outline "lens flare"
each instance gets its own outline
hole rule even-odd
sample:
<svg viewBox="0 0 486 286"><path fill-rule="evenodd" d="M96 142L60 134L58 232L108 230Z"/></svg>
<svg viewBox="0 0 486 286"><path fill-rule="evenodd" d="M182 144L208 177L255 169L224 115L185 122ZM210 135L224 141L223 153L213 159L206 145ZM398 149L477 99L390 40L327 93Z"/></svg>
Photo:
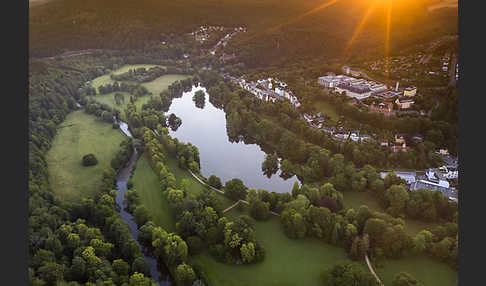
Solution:
<svg viewBox="0 0 486 286"><path fill-rule="evenodd" d="M250 37L246 39L239 42L239 44L243 44L249 41L262 36L263 35L277 30L280 29L285 26L296 22L307 16L308 16L328 7L340 1L341 0L332 0L325 3L302 14L283 23L276 25L265 30L261 32L257 33Z"/></svg>

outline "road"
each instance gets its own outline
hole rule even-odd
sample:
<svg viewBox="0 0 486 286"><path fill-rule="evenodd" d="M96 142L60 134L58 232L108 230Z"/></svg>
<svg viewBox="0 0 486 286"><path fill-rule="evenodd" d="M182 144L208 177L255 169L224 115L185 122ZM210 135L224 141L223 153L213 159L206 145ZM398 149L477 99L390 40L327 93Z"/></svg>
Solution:
<svg viewBox="0 0 486 286"><path fill-rule="evenodd" d="M449 73L450 73L450 79L449 86L455 86L456 84L455 74L456 68L457 58L456 54L453 54L452 59L452 60Z"/></svg>

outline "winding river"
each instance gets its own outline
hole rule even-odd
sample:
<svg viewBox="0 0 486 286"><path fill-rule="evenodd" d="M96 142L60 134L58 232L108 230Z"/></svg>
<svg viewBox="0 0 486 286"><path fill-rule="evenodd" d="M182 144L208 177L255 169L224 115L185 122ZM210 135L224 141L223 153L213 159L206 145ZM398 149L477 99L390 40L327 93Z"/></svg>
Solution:
<svg viewBox="0 0 486 286"><path fill-rule="evenodd" d="M129 226L132 236L143 253L145 248L138 242L138 228L131 214L126 211L125 212L124 195L127 188L127 182L130 177L137 159L137 152L134 147L134 151L130 158L128 165L121 169L117 177L117 191L116 202L120 207L119 215ZM172 284L172 279L167 268L164 264L158 266L156 259L144 254L144 258L149 266L151 276L158 285L164 286L168 286ZM120 120L119 124L122 131L127 137L132 137L131 133L128 129L128 125Z"/></svg>
<svg viewBox="0 0 486 286"><path fill-rule="evenodd" d="M169 130L170 135L185 143L190 142L199 149L200 157L201 173L207 178L213 174L219 177L223 183L234 178L240 178L248 188L262 188L268 191L273 191L281 193L290 192L294 183L299 180L294 176L288 179L283 179L280 175L280 171L269 178L262 172L261 165L265 158L266 154L258 144L247 144L243 142L230 142L226 130L226 119L224 110L216 108L209 101L209 96L204 87L198 86L193 86L191 91L183 93L182 97L174 99L166 115L173 113L182 119L182 125L175 131ZM196 91L203 90L205 94L205 103L203 108L197 108L192 98Z"/></svg>

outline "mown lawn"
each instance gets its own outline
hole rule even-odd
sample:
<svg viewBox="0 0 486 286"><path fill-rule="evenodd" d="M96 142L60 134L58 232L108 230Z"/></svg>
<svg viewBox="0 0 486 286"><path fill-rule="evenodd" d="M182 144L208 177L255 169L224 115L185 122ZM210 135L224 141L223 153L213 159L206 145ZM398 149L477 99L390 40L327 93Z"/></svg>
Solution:
<svg viewBox="0 0 486 286"><path fill-rule="evenodd" d="M166 74L150 82L140 84L143 86L147 88L149 92L150 92L154 95L157 96L171 84L176 81L178 80L182 80L187 78L191 76L188 75L172 74Z"/></svg>
<svg viewBox="0 0 486 286"><path fill-rule="evenodd" d="M135 65L126 65L116 70L111 72L110 74L106 74L96 78L91 81L91 83L92 87L96 89L96 90L98 94L98 87L102 85L110 84L114 82L110 77L111 73L116 75L127 72L130 69L134 69L142 67L149 68L153 67L158 65L142 64L137 64Z"/></svg>
<svg viewBox="0 0 486 286"><path fill-rule="evenodd" d="M315 108L317 111L316 113L320 112L324 115L330 116L332 121L338 122L337 121L339 120L339 116L337 112L333 106L329 103L323 100L319 100L313 104Z"/></svg>
<svg viewBox="0 0 486 286"><path fill-rule="evenodd" d="M169 85L178 80L181 80L189 77L188 75L168 74L160 77L151 82L140 84L146 87L153 96L159 96L160 92L167 89ZM119 92L124 95L124 101L119 106L115 102L114 95L116 92L106 94L92 96L90 97L97 101L106 104L112 108L119 110L121 119L125 121L125 115L124 111L127 105L130 101L130 94L126 92ZM92 81L92 86L97 89L98 86L113 82L108 75L104 75L97 78ZM146 95L136 99L135 103L137 110L141 110L142 106L149 101L151 95ZM128 69L132 69L138 67L151 67L156 65L129 65L131 66L126 66L115 71L114 74L119 74L128 71ZM131 83L128 80L124 82Z"/></svg>
<svg viewBox="0 0 486 286"><path fill-rule="evenodd" d="M216 261L207 251L191 258L191 262L200 265L210 280L210 284L215 286L224 285L238 286L243 285L322 285L320 275L322 271L342 261L351 261L347 257L343 248L331 245L314 238L298 239L290 239L284 233L278 217L272 216L267 222L255 222L257 239L265 249L266 256L263 262L249 265L229 265ZM246 213L237 207L230 210L226 215L231 218Z"/></svg>
<svg viewBox="0 0 486 286"><path fill-rule="evenodd" d="M390 285L393 280L394 276L400 272L406 272L410 274L427 286L454 286L458 285L458 278L457 271L454 271L451 267L446 264L428 257L422 256L412 256L394 260L388 260L384 263L384 267L376 268L375 266L375 271L385 285Z"/></svg>
<svg viewBox="0 0 486 286"><path fill-rule="evenodd" d="M59 126L58 131L51 148L47 155L47 159L49 171L49 179L54 192L58 194L63 198L69 200L79 200L83 197L93 196L99 189L101 182L103 171L110 166L111 161L119 149L119 145L126 138L119 129L113 129L111 124L106 123L94 116L86 114L80 109L69 114L63 123ZM84 167L82 164L82 157L89 153L93 153L98 160L98 164L94 166Z"/></svg>
<svg viewBox="0 0 486 286"><path fill-rule="evenodd" d="M152 169L150 165L145 153L137 160L136 167L132 179L134 184L133 188L139 195L141 204L145 206L151 215L154 222L156 224L171 232L175 231L175 221L172 212L166 199L162 193L158 177Z"/></svg>

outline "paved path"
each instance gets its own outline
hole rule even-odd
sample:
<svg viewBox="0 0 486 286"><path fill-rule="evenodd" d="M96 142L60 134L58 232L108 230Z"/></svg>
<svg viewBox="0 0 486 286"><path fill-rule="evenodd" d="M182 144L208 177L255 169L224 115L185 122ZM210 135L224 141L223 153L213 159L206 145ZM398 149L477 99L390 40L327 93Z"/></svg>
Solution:
<svg viewBox="0 0 486 286"><path fill-rule="evenodd" d="M380 285L384 286L384 285L375 272L369 260L367 253L365 255L365 259L368 267L370 271L378 282L379 282Z"/></svg>
<svg viewBox="0 0 486 286"><path fill-rule="evenodd" d="M223 209L223 214L227 212L238 205L240 201L238 200L237 202L224 210Z"/></svg>
<svg viewBox="0 0 486 286"><path fill-rule="evenodd" d="M202 184L208 186L215 191L216 191L224 195L224 192L221 190L215 188L207 184L203 181L196 175L190 170L188 168L189 173L197 180ZM224 213L228 211L235 206L240 202L247 204L250 204L246 201L244 200L240 200L236 202L236 203L225 210L222 212ZM277 212L270 211L270 213L276 216L279 216L280 218L280 214L276 213Z"/></svg>

